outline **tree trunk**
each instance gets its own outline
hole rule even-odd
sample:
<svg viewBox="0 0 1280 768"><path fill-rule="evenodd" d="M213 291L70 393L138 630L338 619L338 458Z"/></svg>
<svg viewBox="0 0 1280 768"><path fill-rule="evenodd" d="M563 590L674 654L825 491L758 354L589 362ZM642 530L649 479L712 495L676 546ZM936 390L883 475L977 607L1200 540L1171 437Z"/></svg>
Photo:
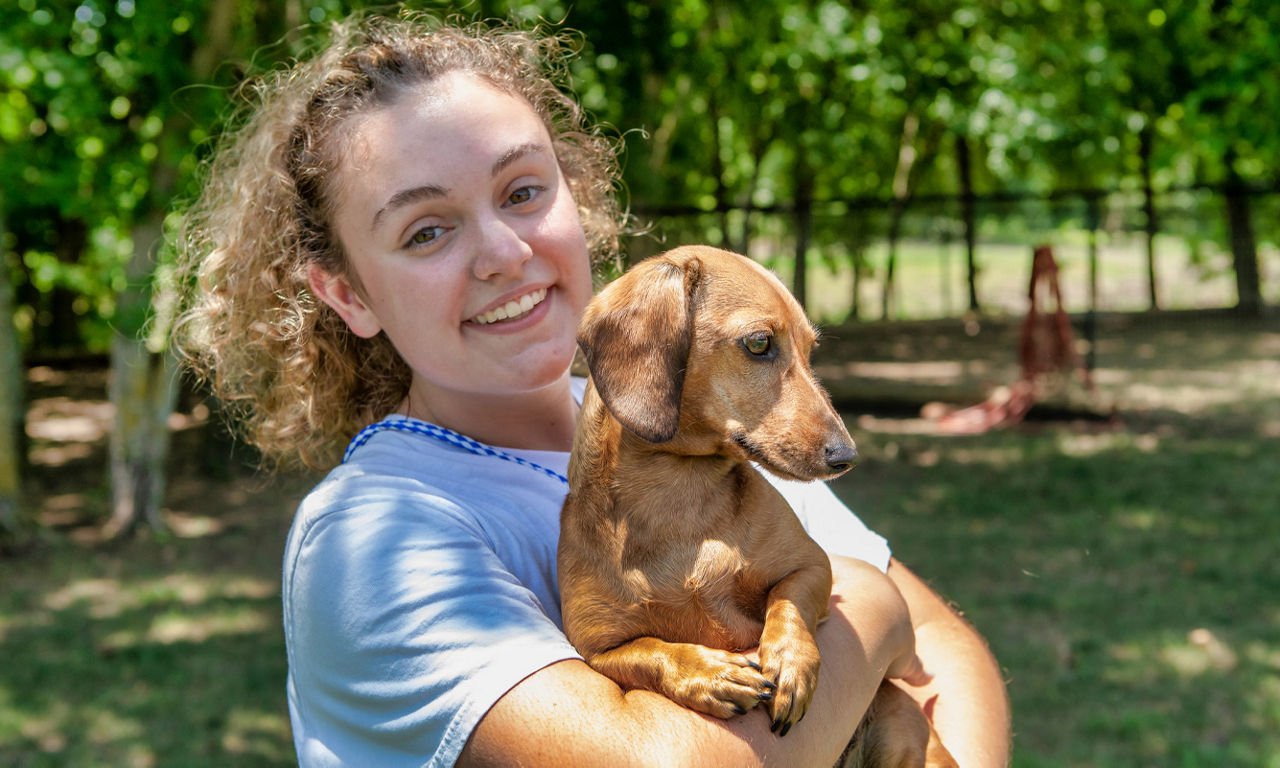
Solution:
<svg viewBox="0 0 1280 768"><path fill-rule="evenodd" d="M1253 227L1248 192L1234 168L1234 157L1228 156L1226 160L1228 172L1228 182L1225 190L1229 232L1238 297L1237 310L1244 317L1258 317L1262 311L1262 301L1257 249Z"/></svg>
<svg viewBox="0 0 1280 768"><path fill-rule="evenodd" d="M7 241L6 212L2 193L0 193L0 538L11 536L19 527L22 517L21 503L22 441L20 433L24 420L23 371L18 340L13 321L13 290L10 280L8 253L3 244Z"/></svg>
<svg viewBox="0 0 1280 768"><path fill-rule="evenodd" d="M920 121L914 112L908 111L904 117L900 138L900 145L892 187L893 197L890 210L889 239L882 298L882 319L888 319L894 299L894 284L897 258L897 244L900 234L901 224L911 192L911 173L918 155L916 143Z"/></svg>
<svg viewBox="0 0 1280 768"><path fill-rule="evenodd" d="M739 238L736 247L739 253L749 256L752 237L751 229L755 194L758 187L763 156L772 140L769 136L758 133L753 136L752 147L752 159L753 163L752 172L743 196L743 214Z"/></svg>
<svg viewBox="0 0 1280 768"><path fill-rule="evenodd" d="M861 303L860 299L861 289L861 281L863 274L863 253L860 247L851 252L852 280L852 299L850 307L849 319L858 322L861 318Z"/></svg>
<svg viewBox="0 0 1280 768"><path fill-rule="evenodd" d="M720 112L715 95L715 91L713 87L708 94L708 115L710 119L711 145L711 175L714 181L714 197L720 231L720 247L731 251L733 247L729 224L729 192L725 180L725 170L723 161L719 123Z"/></svg>
<svg viewBox="0 0 1280 768"><path fill-rule="evenodd" d="M125 320L118 324L112 338L109 397L114 409L113 426L109 443L109 456L111 487L111 515L104 532L110 539L132 531L141 521L155 530L164 530L166 526L160 513L165 488L164 465L169 439L167 423L176 399L176 369L171 356L163 347L157 351L149 348L140 323L129 324L130 318L146 318L151 301L151 292L146 287L154 268L153 253L162 240L164 212L160 210L150 214L133 232L133 252L126 270L127 287L117 299L117 313ZM164 335L164 323L154 331Z"/></svg>
<svg viewBox="0 0 1280 768"><path fill-rule="evenodd" d="M849 254L852 273L852 286L849 319L858 322L861 318L861 301L862 279L866 270L867 229L865 217L861 212L851 211L850 228L854 234L850 241L850 250Z"/></svg>
<svg viewBox="0 0 1280 768"><path fill-rule="evenodd" d="M952 239L952 233L948 230L942 235L942 242L938 252L939 260L939 295L942 317L948 317L952 316L953 303L951 273Z"/></svg>
<svg viewBox="0 0 1280 768"><path fill-rule="evenodd" d="M812 226L812 204L815 180L813 170L809 165L803 149L798 149L795 171L795 217L796 235L794 255L795 259L792 292L802 308L807 307L807 254L811 240Z"/></svg>
<svg viewBox="0 0 1280 768"><path fill-rule="evenodd" d="M1091 376L1096 367L1097 355L1097 315L1099 263L1098 242L1098 232L1102 221L1100 197L1091 193L1086 199L1087 210L1086 221L1089 232L1088 241L1088 281L1087 292L1089 299L1089 308L1086 316L1085 331L1088 344L1088 350L1085 364L1087 374Z"/></svg>
<svg viewBox="0 0 1280 768"><path fill-rule="evenodd" d="M966 137L962 134L957 134L956 142L958 179L961 197L961 207L966 253L968 300L968 309L975 314L981 310L977 290L975 196L972 180L971 153Z"/></svg>
<svg viewBox="0 0 1280 768"><path fill-rule="evenodd" d="M61 353L75 350L80 340L79 317L73 307L80 292L61 286L56 286L46 295L48 318L43 348L48 352ZM75 264L80 260L88 244L89 230L88 224L82 218L60 218L57 222L53 240L54 256L61 264Z"/></svg>
<svg viewBox="0 0 1280 768"><path fill-rule="evenodd" d="M177 392L177 367L167 343L173 317L162 314L146 320L154 309L173 306L173 294L177 287L156 281L156 256L161 252L165 216L177 185L179 157L160 156L154 169L145 212L133 229L133 251L125 270L126 287L117 298L117 324L112 338L109 395L114 408L114 424L109 446L111 493L111 514L104 533L109 537L119 537L143 522L156 531L167 528L160 512L166 487L164 467L170 440L168 419L175 405ZM208 11L206 41L192 53L191 67L193 82L205 82L231 49L236 0L217 0ZM166 123L156 145L167 146L166 135L181 130L182 116L173 116ZM149 339L143 337L144 327Z"/></svg>
<svg viewBox="0 0 1280 768"><path fill-rule="evenodd" d="M170 442L168 416L172 413L176 399L178 378L175 361L168 350L157 355L133 340L118 334L112 342L110 396L116 407L113 428L109 444L112 493L111 516L104 531L109 539L131 532L142 521L155 532L168 529L161 512L166 486L165 462Z"/></svg>
<svg viewBox="0 0 1280 768"><path fill-rule="evenodd" d="M1139 150L1144 200L1145 225L1147 260L1147 271L1149 307L1152 311L1159 308L1155 261L1155 241L1158 225L1152 182L1151 158L1154 139L1152 129L1149 124L1139 133Z"/></svg>
<svg viewBox="0 0 1280 768"><path fill-rule="evenodd" d="M904 213L904 207L895 200L891 207L889 224L887 236L888 240L884 282L882 294L881 313L881 320L889 320L895 304L895 275L902 218Z"/></svg>

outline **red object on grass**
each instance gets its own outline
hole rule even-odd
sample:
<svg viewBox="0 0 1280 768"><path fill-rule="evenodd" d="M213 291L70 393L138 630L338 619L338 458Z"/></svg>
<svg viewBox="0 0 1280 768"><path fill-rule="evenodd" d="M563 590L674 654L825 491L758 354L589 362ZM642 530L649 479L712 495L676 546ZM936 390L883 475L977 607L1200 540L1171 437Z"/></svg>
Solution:
<svg viewBox="0 0 1280 768"><path fill-rule="evenodd" d="M1063 304L1058 265L1049 245L1035 247L1028 295L1030 304L1022 324L1019 345L1020 379L1007 387L1001 387L982 403L948 413L936 420L940 431L959 434L975 434L1020 422L1039 397L1041 381L1046 374L1068 370L1081 366L1073 348L1073 334L1069 318ZM1092 389L1089 372L1081 367L1085 384Z"/></svg>

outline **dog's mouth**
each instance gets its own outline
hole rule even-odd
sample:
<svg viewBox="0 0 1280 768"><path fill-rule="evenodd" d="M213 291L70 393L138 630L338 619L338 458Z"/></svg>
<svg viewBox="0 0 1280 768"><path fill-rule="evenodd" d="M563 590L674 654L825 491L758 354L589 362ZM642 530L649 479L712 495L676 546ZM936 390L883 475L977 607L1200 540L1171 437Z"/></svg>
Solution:
<svg viewBox="0 0 1280 768"><path fill-rule="evenodd" d="M741 450L747 460L755 462L774 474L785 479L803 481L833 478L843 474L854 465L856 452L850 445L848 459L833 463L829 461L822 464L815 464L802 461L790 460L798 457L776 457L744 433L735 431L730 437L732 443Z"/></svg>
<svg viewBox="0 0 1280 768"><path fill-rule="evenodd" d="M763 448L745 434L737 431L731 435L731 442L740 449L747 460L757 463L771 472L785 479L801 481L812 479L811 477L796 474L785 467L781 466L767 454Z"/></svg>
<svg viewBox="0 0 1280 768"><path fill-rule="evenodd" d="M763 464L768 464L770 463L759 446L744 433L738 432L731 435L732 442L741 449L748 459Z"/></svg>

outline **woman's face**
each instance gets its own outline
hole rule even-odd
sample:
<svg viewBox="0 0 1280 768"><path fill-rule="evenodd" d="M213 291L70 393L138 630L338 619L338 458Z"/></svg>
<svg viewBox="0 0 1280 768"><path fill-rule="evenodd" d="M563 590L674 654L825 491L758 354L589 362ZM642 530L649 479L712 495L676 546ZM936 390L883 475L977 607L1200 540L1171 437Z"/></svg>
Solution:
<svg viewBox="0 0 1280 768"><path fill-rule="evenodd" d="M576 347L575 328L592 291L589 258L578 211L554 153L549 133L527 102L466 73L451 73L408 92L390 107L353 119L346 158L339 172L335 226L357 280L351 281L313 269L310 282L321 298L336 309L355 333L366 338L383 330L413 371L412 399L422 397L433 410L453 397L477 395L510 395L544 388L566 376Z"/></svg>

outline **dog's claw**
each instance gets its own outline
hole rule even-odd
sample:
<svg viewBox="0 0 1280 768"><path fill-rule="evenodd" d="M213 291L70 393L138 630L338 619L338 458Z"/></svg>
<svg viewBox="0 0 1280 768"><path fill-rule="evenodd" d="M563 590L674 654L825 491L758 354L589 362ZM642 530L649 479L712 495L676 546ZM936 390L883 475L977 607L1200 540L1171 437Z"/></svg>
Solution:
<svg viewBox="0 0 1280 768"><path fill-rule="evenodd" d="M772 722L770 730L775 733L780 738L784 737L790 730L792 723L785 718L780 718Z"/></svg>

